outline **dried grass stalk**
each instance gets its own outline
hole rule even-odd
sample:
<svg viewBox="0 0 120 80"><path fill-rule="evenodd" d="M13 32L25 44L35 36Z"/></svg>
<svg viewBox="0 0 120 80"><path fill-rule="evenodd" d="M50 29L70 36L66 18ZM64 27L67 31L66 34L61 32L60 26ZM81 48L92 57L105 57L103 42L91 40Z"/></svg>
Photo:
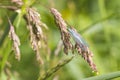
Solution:
<svg viewBox="0 0 120 80"><path fill-rule="evenodd" d="M13 49L15 53L15 57L19 62L20 60L20 52L19 45L20 47L20 42L19 38L15 32L14 27L9 19L8 19L10 26L9 36L13 42Z"/></svg>
<svg viewBox="0 0 120 80"><path fill-rule="evenodd" d="M72 48L72 45L70 41L70 36L67 30L67 25L61 16L61 15L56 9L52 8L50 9L52 14L54 15L55 21L58 26L61 33L61 38L63 42L64 47L64 51L67 55L68 54L68 50Z"/></svg>
<svg viewBox="0 0 120 80"><path fill-rule="evenodd" d="M48 29L46 25L47 24L45 24L40 20L40 18L41 20L40 15L35 9L31 8L27 8L27 13L26 17L27 17L28 28L30 32L30 39L33 50L36 52L36 57L38 62L39 61L42 65L43 63L43 61L40 55L40 51L39 50L41 47L41 40L47 41L43 39L45 39L45 36L43 34L42 27L46 27L44 28Z"/></svg>

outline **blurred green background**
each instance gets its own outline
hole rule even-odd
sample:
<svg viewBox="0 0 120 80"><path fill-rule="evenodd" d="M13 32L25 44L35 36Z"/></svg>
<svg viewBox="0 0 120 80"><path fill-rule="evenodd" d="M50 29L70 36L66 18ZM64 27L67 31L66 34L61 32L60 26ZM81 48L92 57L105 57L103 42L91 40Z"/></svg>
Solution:
<svg viewBox="0 0 120 80"><path fill-rule="evenodd" d="M23 17L21 17L14 11L4 8L0 8L0 66L2 66L4 61L5 61L4 65L5 64L7 59L7 63L1 71L0 75L1 79L0 80L5 80L8 76L6 73L6 69L8 69L10 78L12 78L9 80L37 80L40 72L44 72L54 66L61 60L67 57L68 56L63 53L63 48L58 55L55 55L54 52L57 46L60 39L60 32L55 24L53 15L50 12L49 8L55 7L62 15L62 17L82 35L89 45L90 48L94 55L93 59L96 65L99 72L99 74L104 74L120 70L120 0L37 0L30 6L36 8L39 13L40 13L42 21L47 25L49 29L48 30L44 30L44 33L47 37L48 46L50 50L50 54L48 54L46 50L42 49L40 53L45 63L43 68L38 64L36 60L35 53L32 49L30 45L29 36L29 31L27 30L26 23ZM81 79L90 77L95 75L92 71L89 66L80 55L74 57L74 59L59 70L51 76L48 80L81 80ZM17 61L14 57L14 52L10 52L11 48L8 44L10 43L10 39L8 37L8 32L9 28L8 23L7 16L9 16L13 22L14 25L18 25L17 27L15 26L16 30L21 42L20 51L21 49L21 61ZM9 0L0 0L0 7L1 5L8 6L15 6L9 2L11 1ZM25 1L29 3L33 0L24 0L25 3ZM117 78L113 80L120 80L120 78ZM67 55L69 56L70 54Z"/></svg>

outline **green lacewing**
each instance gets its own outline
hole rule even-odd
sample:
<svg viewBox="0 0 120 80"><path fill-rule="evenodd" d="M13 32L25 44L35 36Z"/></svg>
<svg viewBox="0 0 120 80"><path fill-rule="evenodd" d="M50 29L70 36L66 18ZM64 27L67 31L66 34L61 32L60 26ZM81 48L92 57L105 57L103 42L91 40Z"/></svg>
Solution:
<svg viewBox="0 0 120 80"><path fill-rule="evenodd" d="M88 45L84 39L82 37L75 29L70 27L69 29L68 27L68 31L72 37L75 42L80 46L83 51L87 51L86 50L88 46Z"/></svg>

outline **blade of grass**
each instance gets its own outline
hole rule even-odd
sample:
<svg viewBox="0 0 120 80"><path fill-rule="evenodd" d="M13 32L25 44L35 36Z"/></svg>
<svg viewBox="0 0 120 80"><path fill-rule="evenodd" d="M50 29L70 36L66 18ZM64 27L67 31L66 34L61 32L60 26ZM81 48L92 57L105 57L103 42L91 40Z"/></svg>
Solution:
<svg viewBox="0 0 120 80"><path fill-rule="evenodd" d="M9 29L8 25L5 29L3 34L1 38L0 39L0 47L2 47L2 43L3 44L5 39L8 34L9 30Z"/></svg>
<svg viewBox="0 0 120 80"><path fill-rule="evenodd" d="M103 21L102 24L104 32L102 33L104 33L104 37L108 45L109 44L111 43L110 36L110 25L107 19L104 23ZM103 18L108 15L106 8L105 1L106 0L98 0L98 3L101 17Z"/></svg>
<svg viewBox="0 0 120 80"><path fill-rule="evenodd" d="M10 42L8 37L7 36L6 42L7 42L6 46L3 51L3 53L4 51L3 56L0 67L0 71L2 71L3 70L7 60L10 53L11 53L11 49L12 45L11 44L11 40Z"/></svg>
<svg viewBox="0 0 120 80"><path fill-rule="evenodd" d="M83 33L88 30L92 27L97 24L105 21L111 18L116 15L116 13L112 13L112 14L106 17L100 19L94 22L84 29L79 31L79 33Z"/></svg>
<svg viewBox="0 0 120 80"><path fill-rule="evenodd" d="M71 56L73 57L70 57L66 59L61 62L60 62L54 67L50 69L44 74L39 77L38 80L47 80L47 78L48 78L57 71L61 68L66 64L70 62L73 58L75 56Z"/></svg>
<svg viewBox="0 0 120 80"><path fill-rule="evenodd" d="M82 79L83 80L108 80L113 79L119 77L120 77L120 71L116 71L118 72L114 72L102 75L93 77Z"/></svg>

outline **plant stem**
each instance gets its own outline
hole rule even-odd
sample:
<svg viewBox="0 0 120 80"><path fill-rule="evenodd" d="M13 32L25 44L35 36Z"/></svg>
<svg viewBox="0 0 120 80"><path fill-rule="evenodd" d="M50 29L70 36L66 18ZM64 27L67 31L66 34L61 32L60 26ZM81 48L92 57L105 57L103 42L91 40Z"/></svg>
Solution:
<svg viewBox="0 0 120 80"><path fill-rule="evenodd" d="M79 33L83 33L88 30L92 27L97 24L105 21L109 19L114 16L115 16L116 13L112 13L112 14L108 16L98 20L94 22L88 26L84 29L80 31L79 32Z"/></svg>
<svg viewBox="0 0 120 80"><path fill-rule="evenodd" d="M39 80L46 80L48 78L57 71L61 68L66 64L70 62L73 58L75 56L71 56L73 57L70 57L60 62L54 67L50 69L44 74L37 79Z"/></svg>

